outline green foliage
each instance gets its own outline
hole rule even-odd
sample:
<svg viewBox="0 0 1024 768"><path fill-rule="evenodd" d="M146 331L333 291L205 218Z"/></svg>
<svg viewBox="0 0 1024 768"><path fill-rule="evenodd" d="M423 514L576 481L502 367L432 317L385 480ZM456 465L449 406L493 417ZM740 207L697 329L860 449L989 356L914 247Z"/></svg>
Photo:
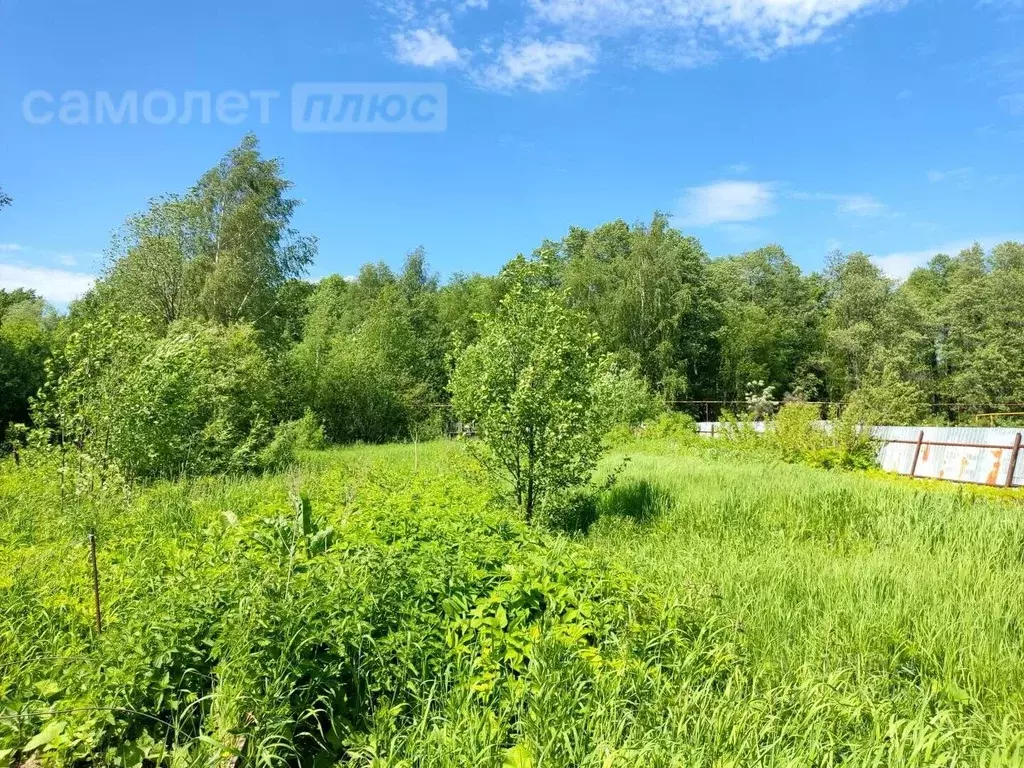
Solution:
<svg viewBox="0 0 1024 768"><path fill-rule="evenodd" d="M833 419L827 426L819 420L821 415L819 406L800 402L790 402L782 406L775 418L771 421L763 439L770 450L778 454L784 461L805 464L821 468L865 469L875 466L875 448L867 433L853 417L853 412L847 411L843 418Z"/></svg>
<svg viewBox="0 0 1024 768"><path fill-rule="evenodd" d="M130 217L115 239L106 273L95 291L101 304L121 313L139 315L160 329L185 318L228 324L247 322L266 331L283 322L277 308L279 292L311 264L316 252L316 238L302 237L289 224L299 201L285 197L292 184L281 176L280 161L261 158L256 137L248 135L184 195L172 195L152 201L147 212Z"/></svg>
<svg viewBox="0 0 1024 768"><path fill-rule="evenodd" d="M104 318L82 324L69 338L40 397L35 416L38 423L54 433L59 446L88 452L95 460L115 462L128 477L173 477L183 473L240 471L260 466L260 452L270 442L278 387L273 364L251 326L239 325L226 328L186 321L169 327L167 335L159 338L145 322Z"/></svg>
<svg viewBox="0 0 1024 768"><path fill-rule="evenodd" d="M619 426L636 427L656 417L665 411L663 402L651 392L647 382L634 370L621 368L610 356L602 360L594 384L594 406L597 418L606 430Z"/></svg>
<svg viewBox="0 0 1024 768"><path fill-rule="evenodd" d="M644 425L642 432L643 436L656 440L663 439L678 441L690 441L696 436L697 428L695 420L687 414L678 412L663 412L655 419Z"/></svg>
<svg viewBox="0 0 1024 768"><path fill-rule="evenodd" d="M440 401L446 379L444 368L445 345L437 320L436 280L427 274L421 251L409 255L404 271L397 276L385 267L368 269L352 284L335 277L322 281L310 298L303 340L291 350L289 364L299 401L323 420L328 438L334 442L362 441L377 442L438 433L437 414L430 409Z"/></svg>
<svg viewBox="0 0 1024 768"><path fill-rule="evenodd" d="M552 490L543 498L538 513L538 522L551 529L571 534L587 532L599 516L599 490L589 485L581 485Z"/></svg>
<svg viewBox="0 0 1024 768"><path fill-rule="evenodd" d="M595 392L598 364L594 350L596 339L578 314L566 308L562 297L550 288L553 281L552 262L546 257L536 261L515 261L503 276L513 284L501 302L497 314L482 321L480 339L459 356L451 384L455 414L474 424L486 447L483 459L490 471L507 482L516 501L529 522L548 494L587 483L600 451L601 421L596 411Z"/></svg>
<svg viewBox="0 0 1024 768"><path fill-rule="evenodd" d="M4 565L0 572L0 662L6 670L0 690L5 711L22 713L0 721L0 748L63 765L100 758L116 765L203 763L242 749L248 765L361 760L379 728L404 728L443 701L469 700L476 709L517 707L531 696L527 676L551 652L570 663L631 652L627 639L602 648L600 638L624 636L635 610L645 611L645 598L625 573L603 567L581 547L559 545L498 512L472 467L439 465L460 455L432 447L433 469L416 474L406 453L391 451L367 463L360 454L339 454L325 468L307 467L308 491L290 490L284 478L151 486L122 509L101 509L97 521L101 588L107 611L102 637L93 632L90 584L79 576L80 561L61 556L62 548L81 546L80 530L55 510L45 522L23 505L27 494L45 508L54 490L29 468L0 480Z"/></svg>
<svg viewBox="0 0 1024 768"><path fill-rule="evenodd" d="M928 417L923 393L917 385L900 377L892 365L885 365L881 370L869 373L860 387L853 391L849 397L845 409L847 418L866 425L912 425L919 424Z"/></svg>
<svg viewBox="0 0 1024 768"><path fill-rule="evenodd" d="M269 468L278 468L286 466L295 460L301 451L321 450L326 447L326 439L322 425L313 413L307 409L302 418L277 425L274 430L273 439L262 451L259 462L261 466Z"/></svg>
<svg viewBox="0 0 1024 768"><path fill-rule="evenodd" d="M45 381L45 363L50 354L52 330L56 322L55 314L33 292L17 289L9 292L0 288L0 444L4 439L8 423L29 423L30 401Z"/></svg>
<svg viewBox="0 0 1024 768"><path fill-rule="evenodd" d="M721 364L717 385L723 398L735 400L743 399L749 382L760 381L778 393L790 391L800 384L800 375L815 365L814 356L818 353L821 318L819 282L801 275L799 268L779 246L771 245L742 255L713 260L711 264L711 278L721 298L721 325L718 332L721 348Z"/></svg>
<svg viewBox="0 0 1024 768"><path fill-rule="evenodd" d="M606 351L616 354L625 367L637 368L652 388L666 399L695 395L711 383L717 346L713 337L718 318L711 285L707 277L708 259L699 242L670 227L666 216L658 212L649 224L640 223L630 226L620 219L590 231L574 227L559 246L563 261L559 276L572 305L589 316Z"/></svg>
<svg viewBox="0 0 1024 768"><path fill-rule="evenodd" d="M487 480L453 445L437 444L307 452L289 474L157 484L107 500L85 521L41 462L0 468L0 759L13 764L147 766L222 765L237 757L247 765L489 765L826 765L838 759L850 766L1013 765L1022 757L1024 660L1011 617L1022 596L1017 571L1024 526L1017 507L962 488L925 490L896 481L764 462L753 456L709 461L704 451L633 452L617 483L597 498L600 515L581 542L529 526L495 502ZM95 633L86 530L96 530L104 632Z"/></svg>

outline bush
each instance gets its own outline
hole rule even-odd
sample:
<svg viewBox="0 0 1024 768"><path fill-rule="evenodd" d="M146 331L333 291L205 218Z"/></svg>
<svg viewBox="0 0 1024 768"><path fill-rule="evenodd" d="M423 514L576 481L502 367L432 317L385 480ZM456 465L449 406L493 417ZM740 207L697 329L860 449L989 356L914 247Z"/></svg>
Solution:
<svg viewBox="0 0 1024 768"><path fill-rule="evenodd" d="M641 432L644 437L655 439L692 440L697 436L697 425L695 420L688 414L677 412L663 412L655 419L643 427Z"/></svg>
<svg viewBox="0 0 1024 768"><path fill-rule="evenodd" d="M150 478L259 468L262 453L273 437L273 416L279 395L275 366L258 342L257 333L251 325L219 326L190 322L172 326L165 337L157 338L148 325L128 319L115 325L109 318L87 323L69 337L60 361L52 370L36 411L37 422L54 432L58 444L84 451L100 462L114 461L128 477Z"/></svg>
<svg viewBox="0 0 1024 768"><path fill-rule="evenodd" d="M819 406L807 403L791 402L784 405L766 430L765 439L767 446L787 462L808 464L825 468L868 468L875 465L875 449L867 433L848 417L834 418L829 423L821 423Z"/></svg>
<svg viewBox="0 0 1024 768"><path fill-rule="evenodd" d="M529 523L548 495L585 485L590 479L602 449L602 423L595 407L596 385L599 363L594 353L597 339L587 328L586 319L566 306L565 297L551 289L553 262L550 252L535 261L515 260L502 274L513 283L495 315L482 320L480 339L459 355L450 384L455 415L474 424L484 444L481 458L488 471L505 486Z"/></svg>
<svg viewBox="0 0 1024 768"><path fill-rule="evenodd" d="M299 451L324 449L326 442L323 426L312 412L308 408L302 418L281 424L275 428L273 439L261 454L261 465L267 468L276 468L284 466L294 461Z"/></svg>
<svg viewBox="0 0 1024 768"><path fill-rule="evenodd" d="M609 356L602 361L594 386L595 409L598 418L606 430L612 430L618 427L636 427L654 418L664 411L664 406L660 399L651 392L646 380L633 369L619 367Z"/></svg>
<svg viewBox="0 0 1024 768"><path fill-rule="evenodd" d="M861 386L850 394L847 400L845 410L849 417L859 423L870 425L911 425L920 424L928 415L928 408L925 402L925 395L917 385L901 377L893 367L887 365L880 371L875 371L865 379Z"/></svg>

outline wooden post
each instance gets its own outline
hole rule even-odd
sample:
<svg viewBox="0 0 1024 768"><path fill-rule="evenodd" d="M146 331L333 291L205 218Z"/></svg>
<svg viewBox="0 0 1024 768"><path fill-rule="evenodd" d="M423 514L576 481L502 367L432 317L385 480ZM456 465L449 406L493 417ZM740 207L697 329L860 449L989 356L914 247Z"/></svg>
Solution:
<svg viewBox="0 0 1024 768"><path fill-rule="evenodd" d="M92 566L93 588L97 630L98 634L102 634L102 619L100 597L99 576L97 556L95 531L89 532L89 541Z"/></svg>
<svg viewBox="0 0 1024 768"><path fill-rule="evenodd" d="M1017 460L1021 446L1022 435L1019 431L1015 437L1011 453L1007 475L1005 482L1005 487L1009 488L1013 487L1013 480L1016 468Z"/></svg>
<svg viewBox="0 0 1024 768"><path fill-rule="evenodd" d="M915 477L916 471L924 437L924 431L920 430L916 444L915 451L910 472L910 477Z"/></svg>

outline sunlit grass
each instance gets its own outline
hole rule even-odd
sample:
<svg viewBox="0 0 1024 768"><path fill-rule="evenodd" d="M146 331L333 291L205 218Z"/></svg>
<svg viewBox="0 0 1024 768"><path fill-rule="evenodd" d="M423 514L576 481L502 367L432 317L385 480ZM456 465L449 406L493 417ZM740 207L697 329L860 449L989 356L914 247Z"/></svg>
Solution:
<svg viewBox="0 0 1024 768"><path fill-rule="evenodd" d="M488 481L452 442L412 446L354 447L307 454L296 468L279 475L162 484L95 504L63 502L48 469L0 467L0 751L0 765L36 737L49 762L210 764L241 747L251 764L466 766L1018 765L1024 757L1024 511L1015 497L991 498L966 488L914 484L680 449L669 443L636 446L605 461L604 470L620 469L617 484L600 499L600 518L585 537L530 531L498 502ZM106 631L96 638L85 533L94 526L98 532ZM295 489L307 495L314 517L304 530Z"/></svg>

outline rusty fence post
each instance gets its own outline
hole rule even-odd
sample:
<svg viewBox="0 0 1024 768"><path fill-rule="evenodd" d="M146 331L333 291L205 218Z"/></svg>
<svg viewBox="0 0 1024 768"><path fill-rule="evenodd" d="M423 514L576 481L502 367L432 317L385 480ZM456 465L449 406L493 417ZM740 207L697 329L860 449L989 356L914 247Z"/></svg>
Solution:
<svg viewBox="0 0 1024 768"><path fill-rule="evenodd" d="M1021 432L1018 432L1015 437L1010 457L1007 475L1005 482L1005 487L1009 488L1013 487L1013 480L1015 473L1018 456L1021 448L1021 443L1022 437Z"/></svg>
<svg viewBox="0 0 1024 768"><path fill-rule="evenodd" d="M89 540L92 569L94 602L96 617L97 632L101 635L103 627L100 598L99 577L95 532L94 530L89 533Z"/></svg>
<svg viewBox="0 0 1024 768"><path fill-rule="evenodd" d="M924 438L924 431L920 430L917 440L913 459L910 472L910 477L915 477L920 454Z"/></svg>

